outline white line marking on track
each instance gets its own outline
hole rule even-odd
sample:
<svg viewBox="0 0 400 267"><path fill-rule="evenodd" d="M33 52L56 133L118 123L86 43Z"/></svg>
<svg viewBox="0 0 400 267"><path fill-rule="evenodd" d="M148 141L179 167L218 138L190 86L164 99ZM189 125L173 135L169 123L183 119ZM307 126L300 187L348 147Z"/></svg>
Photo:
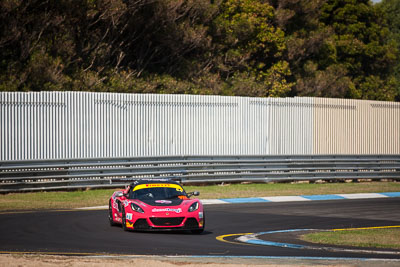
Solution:
<svg viewBox="0 0 400 267"><path fill-rule="evenodd" d="M358 193L356 194L336 194L339 196L343 197L347 199L360 199L377 198L384 198L388 197L382 194L376 193Z"/></svg>
<svg viewBox="0 0 400 267"><path fill-rule="evenodd" d="M228 202L218 199L203 199L205 200L201 200L202 204L206 205L213 204L228 204Z"/></svg>
<svg viewBox="0 0 400 267"><path fill-rule="evenodd" d="M87 207L75 208L78 210L99 210L108 209L108 206L106 205L104 206L99 206L91 207Z"/></svg>
<svg viewBox="0 0 400 267"><path fill-rule="evenodd" d="M251 201L246 202L246 199L261 199L267 201L264 203L273 202L283 202L306 201L314 201L314 199L309 199L307 196L271 196L269 197L243 198L233 198L228 200L230 201L225 201L225 199L206 199L200 200L204 205L219 204L251 203ZM397 195L393 196L389 196L379 193L357 193L355 194L338 194L326 195L330 197L336 196L346 199L368 199L379 198L398 197ZM76 208L76 210L95 210L108 209L108 206L97 206L95 207L88 207ZM239 203L231 200L243 200L243 202L239 201ZM313 194L308 197L313 198ZM400 193L398 192L389 192L392 193ZM320 197L325 195L317 195ZM322 199L315 199L316 200L324 200Z"/></svg>
<svg viewBox="0 0 400 267"><path fill-rule="evenodd" d="M284 202L301 201L312 201L309 199L307 199L303 197L299 196L276 196L272 197L261 197L261 199L262 199L273 202Z"/></svg>

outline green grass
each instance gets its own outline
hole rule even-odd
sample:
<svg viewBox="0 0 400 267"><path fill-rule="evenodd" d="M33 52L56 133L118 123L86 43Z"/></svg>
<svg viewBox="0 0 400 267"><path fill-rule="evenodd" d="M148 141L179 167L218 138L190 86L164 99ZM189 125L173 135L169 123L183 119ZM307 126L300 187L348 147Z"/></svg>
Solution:
<svg viewBox="0 0 400 267"><path fill-rule="evenodd" d="M263 184L239 184L217 185L196 187L190 186L185 186L185 191L200 191L200 198L204 199L221 198L252 197L282 196L301 195L337 194L353 193L390 192L400 192L400 183L392 182L365 182L361 183L329 183L317 184L297 183L293 184L287 183Z"/></svg>
<svg viewBox="0 0 400 267"><path fill-rule="evenodd" d="M321 232L308 234L301 236L301 239L309 242L321 244L335 245L350 246L360 247L377 248L385 248L400 249L400 228L387 228L383 229L354 230L338 231Z"/></svg>
<svg viewBox="0 0 400 267"><path fill-rule="evenodd" d="M98 190L73 191L69 192L46 192L24 193L16 193L0 195L0 210L20 210L43 209L66 209L80 207L90 206L107 205L109 197L116 189L109 189L105 190L102 189Z"/></svg>
<svg viewBox="0 0 400 267"><path fill-rule="evenodd" d="M199 186L185 186L186 192L195 191L200 191L200 199L228 198L247 197L287 196L292 195L340 194L345 193L391 192L400 192L400 183L392 182L365 182L361 183L335 183L313 184L300 183L292 184L286 183L264 184L232 184ZM16 193L0 195L0 210L5 211L40 209L65 209L89 206L107 205L109 197L117 189L98 189L96 190L89 190L66 192L48 192L26 193Z"/></svg>

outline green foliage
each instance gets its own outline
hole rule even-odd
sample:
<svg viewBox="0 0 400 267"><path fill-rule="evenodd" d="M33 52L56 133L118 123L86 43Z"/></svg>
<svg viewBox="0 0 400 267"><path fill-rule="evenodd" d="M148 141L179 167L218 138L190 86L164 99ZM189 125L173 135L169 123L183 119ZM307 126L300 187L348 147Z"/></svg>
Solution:
<svg viewBox="0 0 400 267"><path fill-rule="evenodd" d="M273 7L266 3L255 0L238 1L234 0L227 0L221 6L219 16L214 20L213 27L214 41L218 47L217 56L215 61L216 71L221 74L223 78L229 82L231 89L232 95L266 96L285 96L292 85L286 81L286 77L290 74L290 72L287 62L281 61L282 55L286 48L284 36L284 32L273 24L274 12Z"/></svg>
<svg viewBox="0 0 400 267"><path fill-rule="evenodd" d="M384 0L379 4L385 14L387 15L388 25L390 32L389 34L392 41L397 48L397 52L400 51L400 1L396 0ZM397 93L396 100L400 102L400 60L397 60L394 69L395 85Z"/></svg>
<svg viewBox="0 0 400 267"><path fill-rule="evenodd" d="M328 97L343 97L385 100L400 100L400 65L399 61L400 41L400 5L398 0L384 0L379 4L373 4L368 0L271 0L267 1L261 0L141 0L135 1L113 0L89 0L85 1L55 0L38 1L5 0L0 2L0 91L20 91L65 90L142 93L203 94L273 97L300 95Z"/></svg>
<svg viewBox="0 0 400 267"><path fill-rule="evenodd" d="M297 85L297 89L305 95L311 95L319 97L340 97L344 95L349 92L353 92L355 89L354 85L352 81L347 75L347 70L344 65L337 64L333 64L327 67L323 70L318 69L318 65L311 61L309 61L304 64L303 69L305 73L303 77L299 77ZM354 92L352 96L355 98L359 98L361 97Z"/></svg>
<svg viewBox="0 0 400 267"><path fill-rule="evenodd" d="M389 31L386 24L385 15L379 7L371 5L367 0L360 1L348 0L328 0L322 9L321 22L332 27L334 31L334 40L336 48L336 53L337 61L341 63L347 71L347 75L355 86L346 91L345 96L356 98L383 100L394 100L396 95L395 86L393 82L393 67L398 55L394 44L388 41Z"/></svg>
<svg viewBox="0 0 400 267"><path fill-rule="evenodd" d="M300 184L282 183L268 184L264 183L258 184L229 184L225 183L224 185L184 186L186 192L201 191L200 199L230 198L235 197L273 196L334 194L357 193L384 192L400 192L400 183L396 182L368 182L366 183L346 183ZM109 198L116 189L95 189L91 190L81 190L65 192L60 191L54 192L13 193L7 194L0 194L0 211L34 210L41 209L65 209L83 207L90 207L103 205L107 205Z"/></svg>
<svg viewBox="0 0 400 267"><path fill-rule="evenodd" d="M400 228L394 227L389 226L389 227L376 228L352 229L346 229L339 231L324 231L306 234L301 236L300 238L308 242L340 246L368 247L371 248L385 248L400 249Z"/></svg>
<svg viewBox="0 0 400 267"><path fill-rule="evenodd" d="M293 83L291 95L337 97L342 97L351 85L351 79L347 78L347 71L338 61L338 48L335 42L335 34L332 25L325 25L320 21L325 1L312 1L302 0L293 2L289 1L276 1L276 22L281 28L286 29L286 36L287 49L284 57L289 64L291 75L288 80Z"/></svg>

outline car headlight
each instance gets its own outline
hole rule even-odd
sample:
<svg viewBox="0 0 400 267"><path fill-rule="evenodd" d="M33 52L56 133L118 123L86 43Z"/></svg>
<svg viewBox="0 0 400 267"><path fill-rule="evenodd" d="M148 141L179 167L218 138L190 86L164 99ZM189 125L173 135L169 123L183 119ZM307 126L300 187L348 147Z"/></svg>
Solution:
<svg viewBox="0 0 400 267"><path fill-rule="evenodd" d="M144 210L138 205L134 203L131 203L131 206L132 210L133 210L140 213L144 213Z"/></svg>
<svg viewBox="0 0 400 267"><path fill-rule="evenodd" d="M194 202L189 208L188 211L191 212L196 211L199 207L199 203L198 202Z"/></svg>

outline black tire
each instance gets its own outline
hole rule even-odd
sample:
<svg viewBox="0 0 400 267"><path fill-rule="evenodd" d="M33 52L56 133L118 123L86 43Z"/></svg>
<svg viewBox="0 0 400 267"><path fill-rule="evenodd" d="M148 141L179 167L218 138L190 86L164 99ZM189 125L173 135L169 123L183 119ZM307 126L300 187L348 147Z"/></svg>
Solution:
<svg viewBox="0 0 400 267"><path fill-rule="evenodd" d="M203 219L203 228L199 229L191 230L191 233L194 234L200 234L204 232L205 226L205 221L206 223L205 218L205 216L203 215L204 216Z"/></svg>
<svg viewBox="0 0 400 267"><path fill-rule="evenodd" d="M204 229L204 228L201 229L191 230L191 233L194 234L199 234L203 233Z"/></svg>
<svg viewBox="0 0 400 267"><path fill-rule="evenodd" d="M115 223L113 219L113 215L111 203L111 199L109 202L109 213L108 215L110 226L112 226L112 227L117 225L117 223Z"/></svg>
<svg viewBox="0 0 400 267"><path fill-rule="evenodd" d="M122 227L124 231L128 231L129 230L126 226L126 219L125 210L123 207L122 212Z"/></svg>

